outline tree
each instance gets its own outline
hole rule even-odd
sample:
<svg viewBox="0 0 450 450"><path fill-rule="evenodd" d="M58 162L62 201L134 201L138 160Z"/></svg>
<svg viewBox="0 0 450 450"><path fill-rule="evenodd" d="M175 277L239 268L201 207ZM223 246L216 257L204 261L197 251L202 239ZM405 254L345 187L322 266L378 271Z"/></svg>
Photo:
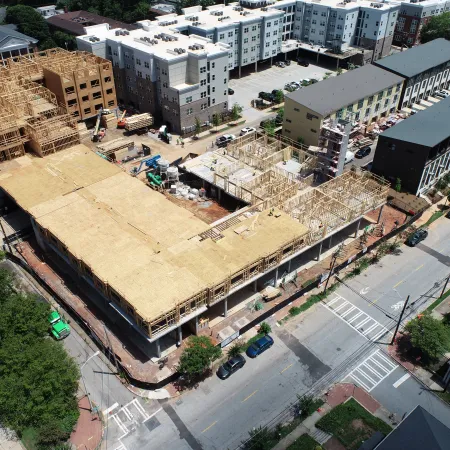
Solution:
<svg viewBox="0 0 450 450"><path fill-rule="evenodd" d="M195 118L194 131L194 136L197 137L201 131L202 127L201 128L201 123L200 119L196 116Z"/></svg>
<svg viewBox="0 0 450 450"><path fill-rule="evenodd" d="M439 320L432 317L430 313L425 313L412 320L406 325L405 329L409 332L411 340L411 344L416 348L420 350L426 358L432 361L437 359L449 349L449 339L445 325Z"/></svg>
<svg viewBox="0 0 450 450"><path fill-rule="evenodd" d="M55 31L52 35L54 41L55 41L56 45L62 48L66 48L68 50L75 50L77 49L77 45L75 36L69 34L61 31Z"/></svg>
<svg viewBox="0 0 450 450"><path fill-rule="evenodd" d="M401 180L400 178L396 178L396 182L394 190L397 192L401 192Z"/></svg>
<svg viewBox="0 0 450 450"><path fill-rule="evenodd" d="M212 362L221 356L222 352L220 348L215 346L209 337L205 336L191 336L188 341L180 357L180 362L178 367L178 371L183 374L185 374L190 378L195 376L202 375Z"/></svg>
<svg viewBox="0 0 450 450"><path fill-rule="evenodd" d="M297 138L297 143L303 145L304 143L304 138L300 136L300 137Z"/></svg>
<svg viewBox="0 0 450 450"><path fill-rule="evenodd" d="M16 292L13 285L15 279L3 269L0 269L0 413L3 425L15 430L20 435L24 429L31 427L37 431L38 448L57 448L63 441L67 440L78 418L77 394L79 373L77 365L68 355L61 344L48 338L48 326L47 317L50 310L49 305L37 300L34 295Z"/></svg>
<svg viewBox="0 0 450 450"><path fill-rule="evenodd" d="M217 132L217 127L222 123L222 119L220 115L221 114L214 114L212 117L212 123L216 130Z"/></svg>
<svg viewBox="0 0 450 450"><path fill-rule="evenodd" d="M275 134L275 129L276 129L274 121L267 121L264 125L263 129L268 136L274 136Z"/></svg>
<svg viewBox="0 0 450 450"><path fill-rule="evenodd" d="M277 90L274 94L274 103L278 104L283 102L284 100L284 95L282 91L283 90Z"/></svg>
<svg viewBox="0 0 450 450"><path fill-rule="evenodd" d="M332 74L332 72L326 72L323 77L323 80L325 80L329 78Z"/></svg>
<svg viewBox="0 0 450 450"><path fill-rule="evenodd" d="M338 76L342 74L343 72L343 70L340 66L337 70L337 71L336 75Z"/></svg>
<svg viewBox="0 0 450 450"><path fill-rule="evenodd" d="M277 116L281 119L285 118L284 117L284 113L285 111L284 107L282 107L278 109Z"/></svg>
<svg viewBox="0 0 450 450"><path fill-rule="evenodd" d="M251 450L269 450L273 447L272 443L273 437L267 427L258 426L260 427L254 428L250 431L249 430L250 439L243 443L243 448Z"/></svg>
<svg viewBox="0 0 450 450"><path fill-rule="evenodd" d="M438 38L444 38L450 40L450 12L445 12L445 13L432 17L423 27L420 34L420 40L422 44L423 44Z"/></svg>
<svg viewBox="0 0 450 450"><path fill-rule="evenodd" d="M52 47L57 47L51 36L48 25L43 16L30 6L22 5L16 5L7 8L7 13L5 17L6 23L14 24L17 25L18 31L39 40L39 48L44 49Z"/></svg>
<svg viewBox="0 0 450 450"><path fill-rule="evenodd" d="M243 107L237 103L234 103L231 110L231 119L235 121L239 119L243 110Z"/></svg>
<svg viewBox="0 0 450 450"><path fill-rule="evenodd" d="M227 354L230 358L233 357L237 356L242 353L244 349L244 345L242 341L240 340L236 340L238 341L235 341L228 351Z"/></svg>
<svg viewBox="0 0 450 450"><path fill-rule="evenodd" d="M266 335L270 333L272 330L269 324L265 322L260 323L259 332Z"/></svg>

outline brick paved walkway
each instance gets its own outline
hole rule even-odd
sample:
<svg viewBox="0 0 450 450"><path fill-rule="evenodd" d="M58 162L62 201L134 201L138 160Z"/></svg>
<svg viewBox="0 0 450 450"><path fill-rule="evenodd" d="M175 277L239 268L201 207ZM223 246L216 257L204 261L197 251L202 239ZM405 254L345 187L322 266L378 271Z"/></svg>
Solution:
<svg viewBox="0 0 450 450"><path fill-rule="evenodd" d="M69 440L74 446L76 449L89 450L94 450L98 448L102 440L103 429L103 425L101 421L98 417L98 415L93 415L89 410L89 402L86 396L80 399L78 403L80 410L80 415L75 429L72 433Z"/></svg>

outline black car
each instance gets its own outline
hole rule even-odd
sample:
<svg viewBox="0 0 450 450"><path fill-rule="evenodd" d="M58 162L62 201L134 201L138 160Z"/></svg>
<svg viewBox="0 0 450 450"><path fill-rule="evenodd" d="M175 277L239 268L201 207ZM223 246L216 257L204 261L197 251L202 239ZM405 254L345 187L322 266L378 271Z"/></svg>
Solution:
<svg viewBox="0 0 450 450"><path fill-rule="evenodd" d="M230 88L228 88L228 95L233 95L234 94L234 90Z"/></svg>
<svg viewBox="0 0 450 450"><path fill-rule="evenodd" d="M273 338L269 335L265 335L257 340L247 348L246 353L248 357L254 358L256 357L271 347L274 343Z"/></svg>
<svg viewBox="0 0 450 450"><path fill-rule="evenodd" d="M219 368L217 371L217 376L222 379L225 379L244 366L246 362L245 358L241 355L237 355L239 356L233 357L221 366Z"/></svg>
<svg viewBox="0 0 450 450"><path fill-rule="evenodd" d="M410 235L406 241L406 244L409 246L414 247L428 236L428 231L424 229L419 229L416 231L411 235Z"/></svg>
<svg viewBox="0 0 450 450"><path fill-rule="evenodd" d="M305 60L298 59L297 61L298 65L305 66L303 67L307 67L309 66L309 62Z"/></svg>
<svg viewBox="0 0 450 450"><path fill-rule="evenodd" d="M361 148L355 153L355 158L361 159L367 156L371 153L371 148L370 146L366 146Z"/></svg>

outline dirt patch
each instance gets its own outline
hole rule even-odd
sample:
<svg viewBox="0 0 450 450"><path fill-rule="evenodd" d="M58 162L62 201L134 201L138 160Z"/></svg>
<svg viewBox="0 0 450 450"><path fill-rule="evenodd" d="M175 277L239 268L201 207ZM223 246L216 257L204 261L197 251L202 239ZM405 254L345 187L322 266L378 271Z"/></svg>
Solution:
<svg viewBox="0 0 450 450"><path fill-rule="evenodd" d="M178 206L185 208L191 212L197 217L206 223L210 224L230 214L230 211L223 207L213 200L208 199L202 202L184 199L181 199L169 194L165 194L167 198Z"/></svg>
<svg viewBox="0 0 450 450"><path fill-rule="evenodd" d="M325 443L321 446L326 450L346 450L346 448L337 438L333 436Z"/></svg>

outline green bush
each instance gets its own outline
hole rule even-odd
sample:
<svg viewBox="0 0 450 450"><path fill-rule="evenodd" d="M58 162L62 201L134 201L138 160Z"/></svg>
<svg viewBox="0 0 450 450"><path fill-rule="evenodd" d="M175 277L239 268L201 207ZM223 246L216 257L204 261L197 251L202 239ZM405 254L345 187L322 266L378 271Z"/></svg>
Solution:
<svg viewBox="0 0 450 450"><path fill-rule="evenodd" d="M303 434L297 439L288 447L287 446L287 450L318 450L322 448L317 441L316 441L311 437L307 434Z"/></svg>
<svg viewBox="0 0 450 450"><path fill-rule="evenodd" d="M269 324L265 322L262 322L260 325L259 329L259 333L261 333L265 335L269 334L272 330Z"/></svg>
<svg viewBox="0 0 450 450"><path fill-rule="evenodd" d="M262 337L266 336L265 335L261 333L258 333L258 334L248 340L244 348L246 349L252 344Z"/></svg>
<svg viewBox="0 0 450 450"><path fill-rule="evenodd" d="M312 278L312 279L307 280L303 283L302 283L301 287L304 288L308 287L310 285L315 282L316 282L316 278Z"/></svg>
<svg viewBox="0 0 450 450"><path fill-rule="evenodd" d="M245 344L239 339L235 341L229 349L227 353L228 357L232 358L233 357L237 356L242 353L245 349Z"/></svg>

